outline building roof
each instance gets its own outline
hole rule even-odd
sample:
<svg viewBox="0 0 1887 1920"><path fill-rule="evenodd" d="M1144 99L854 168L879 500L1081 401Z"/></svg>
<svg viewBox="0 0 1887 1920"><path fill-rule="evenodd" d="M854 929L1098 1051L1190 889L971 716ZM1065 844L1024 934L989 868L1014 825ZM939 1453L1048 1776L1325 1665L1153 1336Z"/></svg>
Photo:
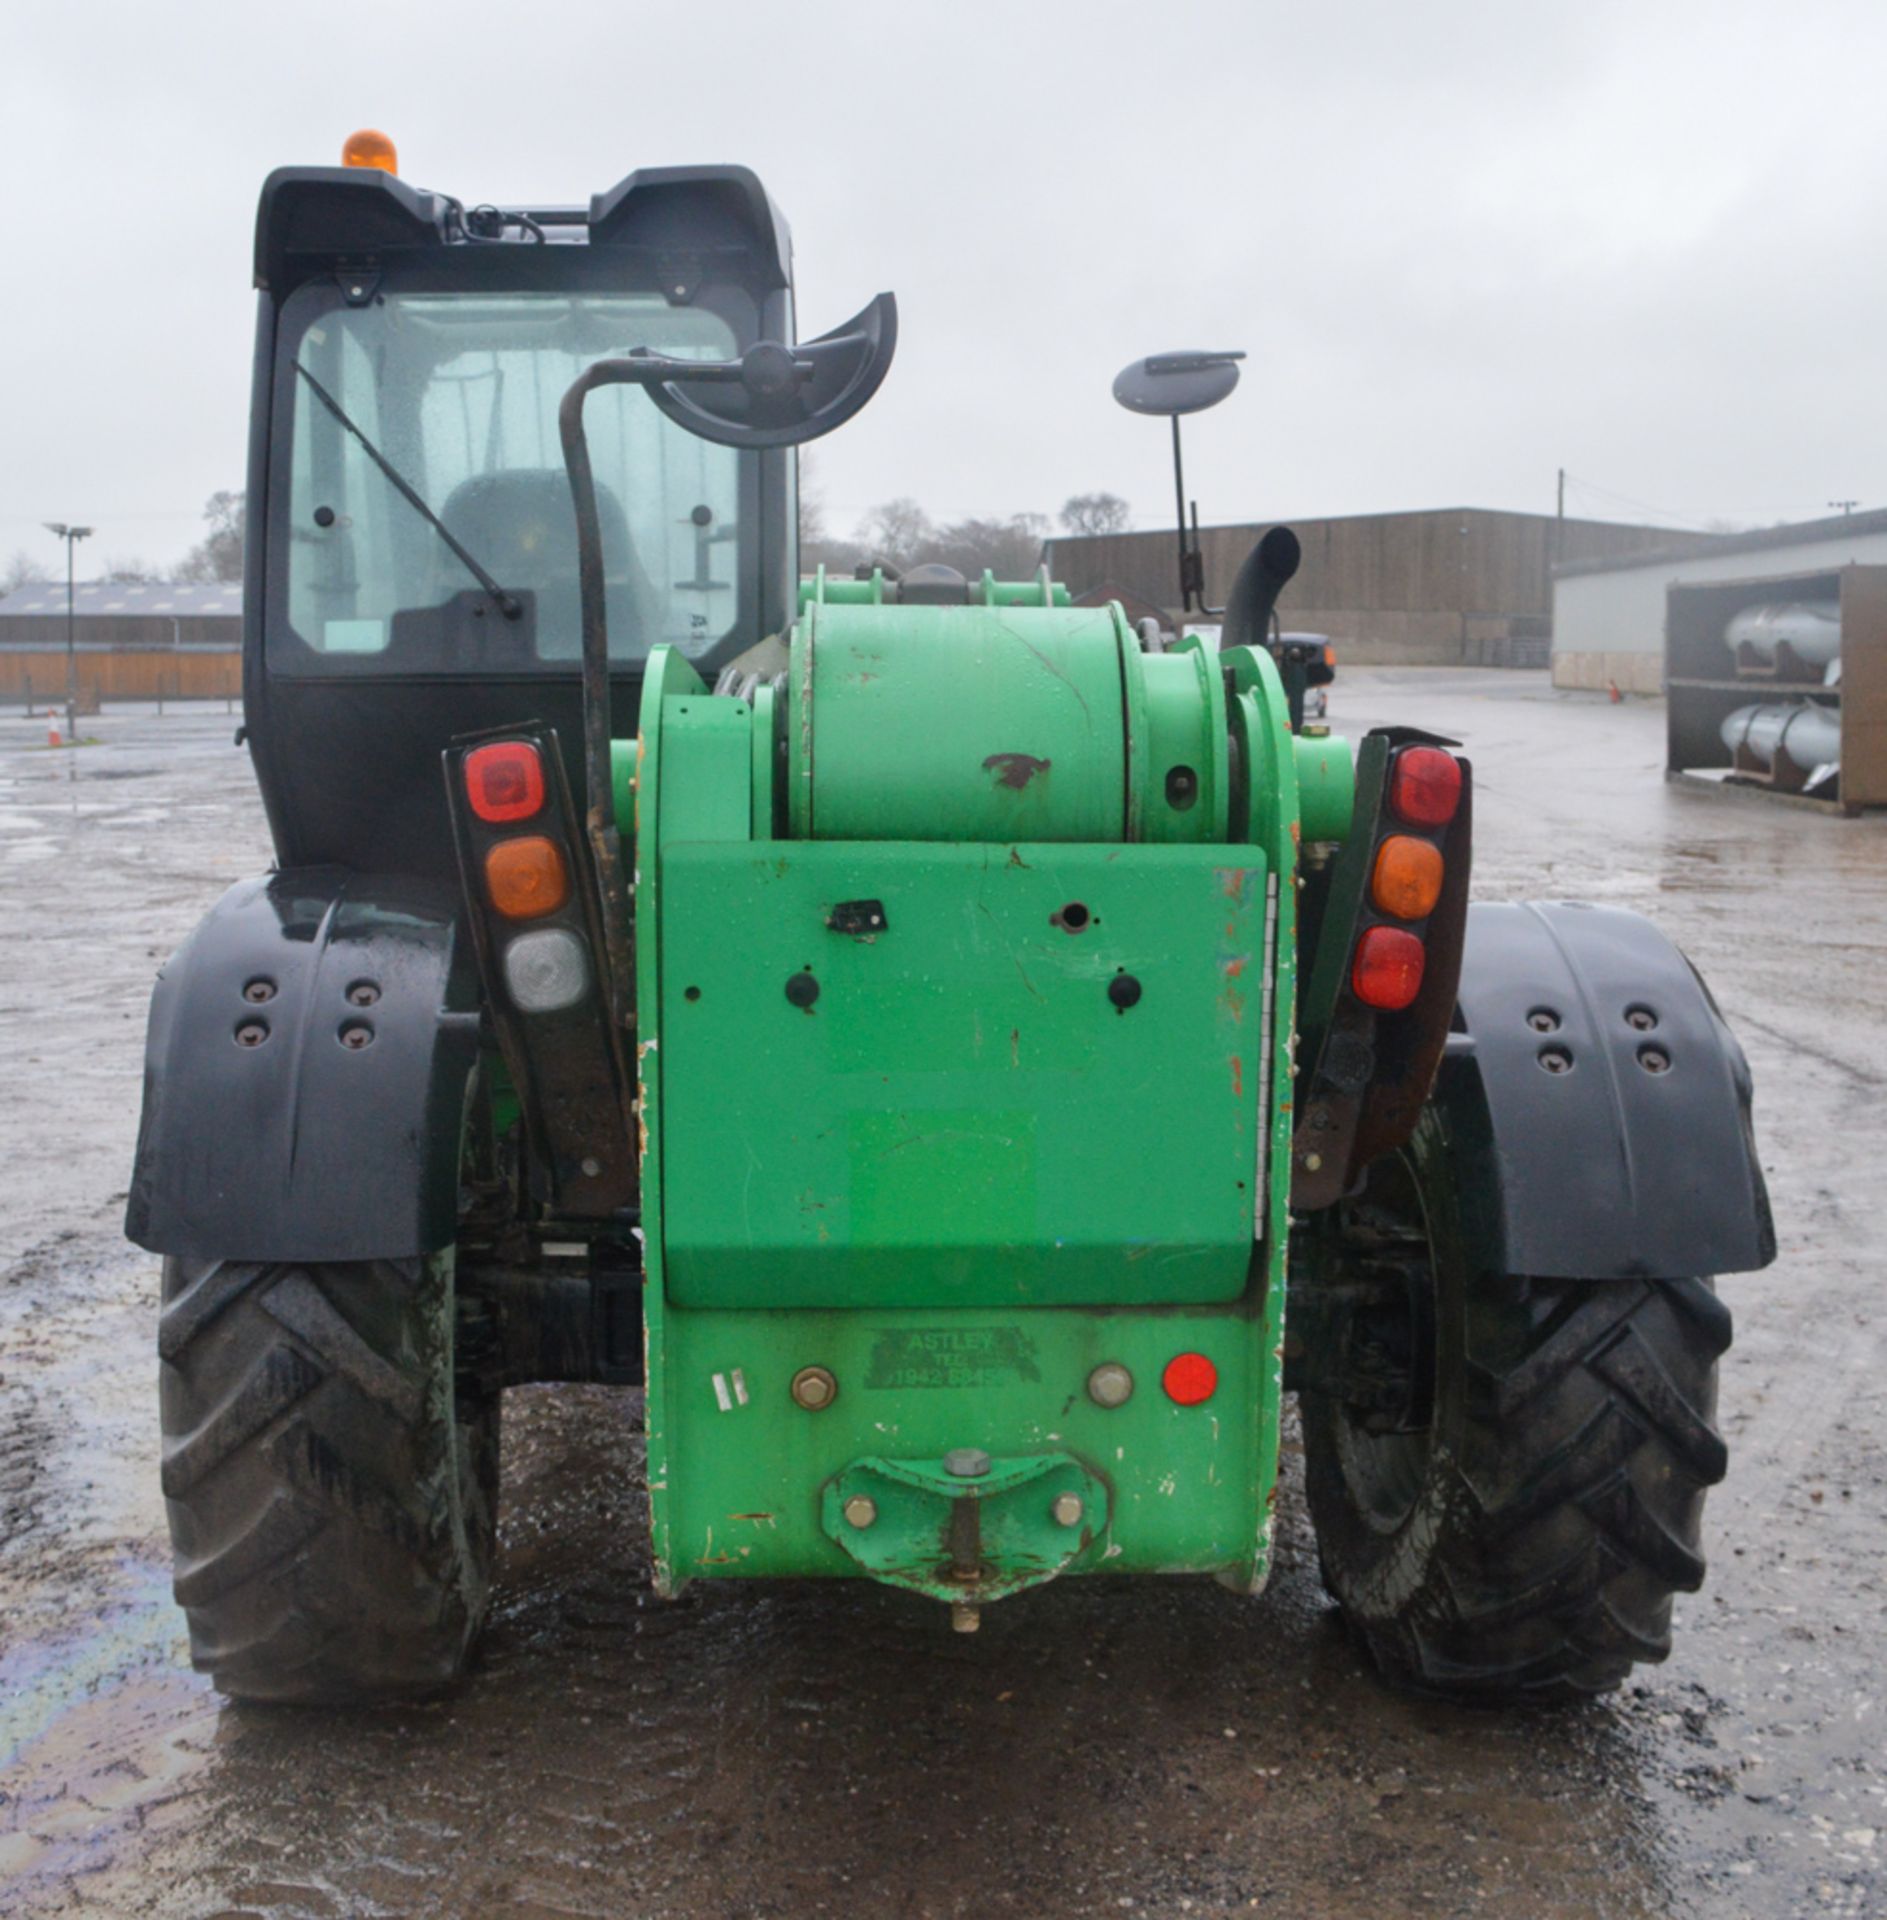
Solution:
<svg viewBox="0 0 1887 1920"><path fill-rule="evenodd" d="M90 619L105 617L239 617L242 611L241 583L204 583L157 583L144 584L80 583L73 590L74 613ZM24 585L0 598L0 617L64 615L67 609L67 588L63 581Z"/></svg>
<svg viewBox="0 0 1887 1920"><path fill-rule="evenodd" d="M1559 523L1561 516L1520 509L1448 505L1351 513L1282 515L1202 524L1200 533L1255 533L1275 525L1300 526L1328 526L1465 517L1526 522L1544 526ZM1174 541L1174 528L1155 526L1095 534L1052 534L1046 544L1057 547L1141 537ZM1644 523L1566 515L1562 524L1638 533L1658 531ZM1684 536L1695 546L1714 546L1721 536L1699 533Z"/></svg>
<svg viewBox="0 0 1887 1920"><path fill-rule="evenodd" d="M1808 521L1783 524L1745 533L1714 535L1706 550L1713 555L1755 553L1887 532L1887 508L1867 512L1839 515ZM1615 572L1667 565L1696 558L1700 549L1693 534L1688 542L1601 558L1567 562L1553 568L1555 577Z"/></svg>

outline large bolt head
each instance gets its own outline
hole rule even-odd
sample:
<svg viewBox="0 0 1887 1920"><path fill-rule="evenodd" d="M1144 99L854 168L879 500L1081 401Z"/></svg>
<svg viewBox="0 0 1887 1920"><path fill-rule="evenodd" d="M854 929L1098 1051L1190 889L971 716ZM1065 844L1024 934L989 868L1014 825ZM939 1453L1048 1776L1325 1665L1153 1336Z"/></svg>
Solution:
<svg viewBox="0 0 1887 1920"><path fill-rule="evenodd" d="M1080 1496L1071 1492L1063 1492L1052 1502L1051 1513L1056 1523L1065 1528L1071 1528L1079 1524L1084 1514L1084 1504Z"/></svg>
<svg viewBox="0 0 1887 1920"><path fill-rule="evenodd" d="M953 1477L971 1479L984 1477L991 1471L991 1457L986 1451L976 1448L957 1448L943 1455L942 1465L945 1472Z"/></svg>
<svg viewBox="0 0 1887 1920"><path fill-rule="evenodd" d="M1128 1368L1117 1362L1106 1362L1095 1367L1088 1377L1087 1390L1092 1401L1102 1408L1111 1409L1125 1404L1134 1391L1134 1379Z"/></svg>
<svg viewBox="0 0 1887 1920"><path fill-rule="evenodd" d="M836 1399L838 1384L832 1372L823 1366L809 1366L796 1373L790 1383L791 1396L798 1405L809 1411L824 1410Z"/></svg>
<svg viewBox="0 0 1887 1920"><path fill-rule="evenodd" d="M856 1529L863 1530L873 1525L877 1517L877 1508L874 1500L866 1495L856 1494L844 1500L842 1508L843 1517L849 1525Z"/></svg>

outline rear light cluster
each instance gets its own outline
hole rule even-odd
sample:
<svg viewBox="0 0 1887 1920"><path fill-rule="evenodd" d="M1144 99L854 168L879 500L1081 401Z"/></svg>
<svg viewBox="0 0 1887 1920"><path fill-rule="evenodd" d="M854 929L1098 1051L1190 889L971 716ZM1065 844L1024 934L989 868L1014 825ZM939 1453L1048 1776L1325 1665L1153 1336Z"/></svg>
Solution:
<svg viewBox="0 0 1887 1920"><path fill-rule="evenodd" d="M1445 871L1443 849L1431 835L1445 831L1460 806L1463 778L1461 764L1449 751L1415 744L1399 749L1389 765L1386 793L1388 811L1402 826L1426 831L1389 833L1379 844L1371 870L1369 904L1384 922L1367 926L1357 941L1351 965L1351 989L1362 1003L1382 1011L1399 1011L1411 1005L1421 990L1425 959L1424 943L1412 924L1425 921L1440 899Z"/></svg>
<svg viewBox="0 0 1887 1920"><path fill-rule="evenodd" d="M467 802L473 815L486 826L507 827L538 823L541 830L497 837L484 850L482 869L486 895L495 913L513 924L541 920L562 910L571 900L570 867L558 839L542 829L547 796L545 768L537 744L527 740L504 740L477 747L464 756L462 768ZM516 932L502 947L501 960L506 987L519 1010L528 1013L554 1012L577 1004L590 990L590 959L584 938L570 927L554 926Z"/></svg>

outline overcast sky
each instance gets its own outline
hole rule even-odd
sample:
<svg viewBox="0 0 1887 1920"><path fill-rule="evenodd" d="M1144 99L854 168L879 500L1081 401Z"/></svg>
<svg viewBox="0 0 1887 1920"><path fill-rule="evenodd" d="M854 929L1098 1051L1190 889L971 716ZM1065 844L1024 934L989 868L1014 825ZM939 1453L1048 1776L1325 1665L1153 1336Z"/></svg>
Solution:
<svg viewBox="0 0 1887 1920"><path fill-rule="evenodd" d="M803 326L822 332L886 287L901 300L899 361L872 407L815 451L817 485L836 530L885 497L914 494L937 516L1056 509L1069 494L1104 488L1129 497L1142 527L1171 524L1165 428L1113 405L1112 375L1141 353L1187 345L1248 350L1244 384L1188 430L1188 475L1206 521L1465 504L1551 511L1562 464L1572 510L1681 525L1810 517L1841 497L1886 504L1886 6L1834 0L1351 0L838 4L838 0L381 4L67 3L9 10L0 42L8 258L0 400L0 560L21 547L56 565L46 518L95 524L86 558L174 559L196 538L202 499L243 479L254 196L273 164L332 162L356 125L391 132L407 179L478 202L579 201L638 166L739 160L759 170L794 227Z"/></svg>

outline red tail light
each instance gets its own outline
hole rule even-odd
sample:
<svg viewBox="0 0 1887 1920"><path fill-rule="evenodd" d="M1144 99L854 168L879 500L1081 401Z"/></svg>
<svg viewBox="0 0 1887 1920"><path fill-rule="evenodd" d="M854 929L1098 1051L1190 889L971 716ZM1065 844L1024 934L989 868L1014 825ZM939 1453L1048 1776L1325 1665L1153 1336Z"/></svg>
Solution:
<svg viewBox="0 0 1887 1920"><path fill-rule="evenodd" d="M1218 1382L1216 1366L1208 1356L1194 1352L1182 1352L1169 1361L1162 1374L1162 1384L1169 1397L1178 1405L1186 1406L1201 1404L1213 1396Z"/></svg>
<svg viewBox="0 0 1887 1920"><path fill-rule="evenodd" d="M1419 992L1424 972L1424 949L1418 937L1395 927L1375 926L1365 931L1355 949L1351 984L1356 997L1371 1007L1391 1011L1407 1008Z"/></svg>
<svg viewBox="0 0 1887 1920"><path fill-rule="evenodd" d="M1395 758L1390 771L1389 798L1394 812L1407 824L1438 828L1452 820L1460 802L1462 779L1460 764L1452 754L1433 747L1413 746L1404 748Z"/></svg>
<svg viewBox="0 0 1887 1920"><path fill-rule="evenodd" d="M463 767L469 803L479 819L496 825L533 818L545 803L544 769L535 746L527 741L503 741L475 748L464 760Z"/></svg>

